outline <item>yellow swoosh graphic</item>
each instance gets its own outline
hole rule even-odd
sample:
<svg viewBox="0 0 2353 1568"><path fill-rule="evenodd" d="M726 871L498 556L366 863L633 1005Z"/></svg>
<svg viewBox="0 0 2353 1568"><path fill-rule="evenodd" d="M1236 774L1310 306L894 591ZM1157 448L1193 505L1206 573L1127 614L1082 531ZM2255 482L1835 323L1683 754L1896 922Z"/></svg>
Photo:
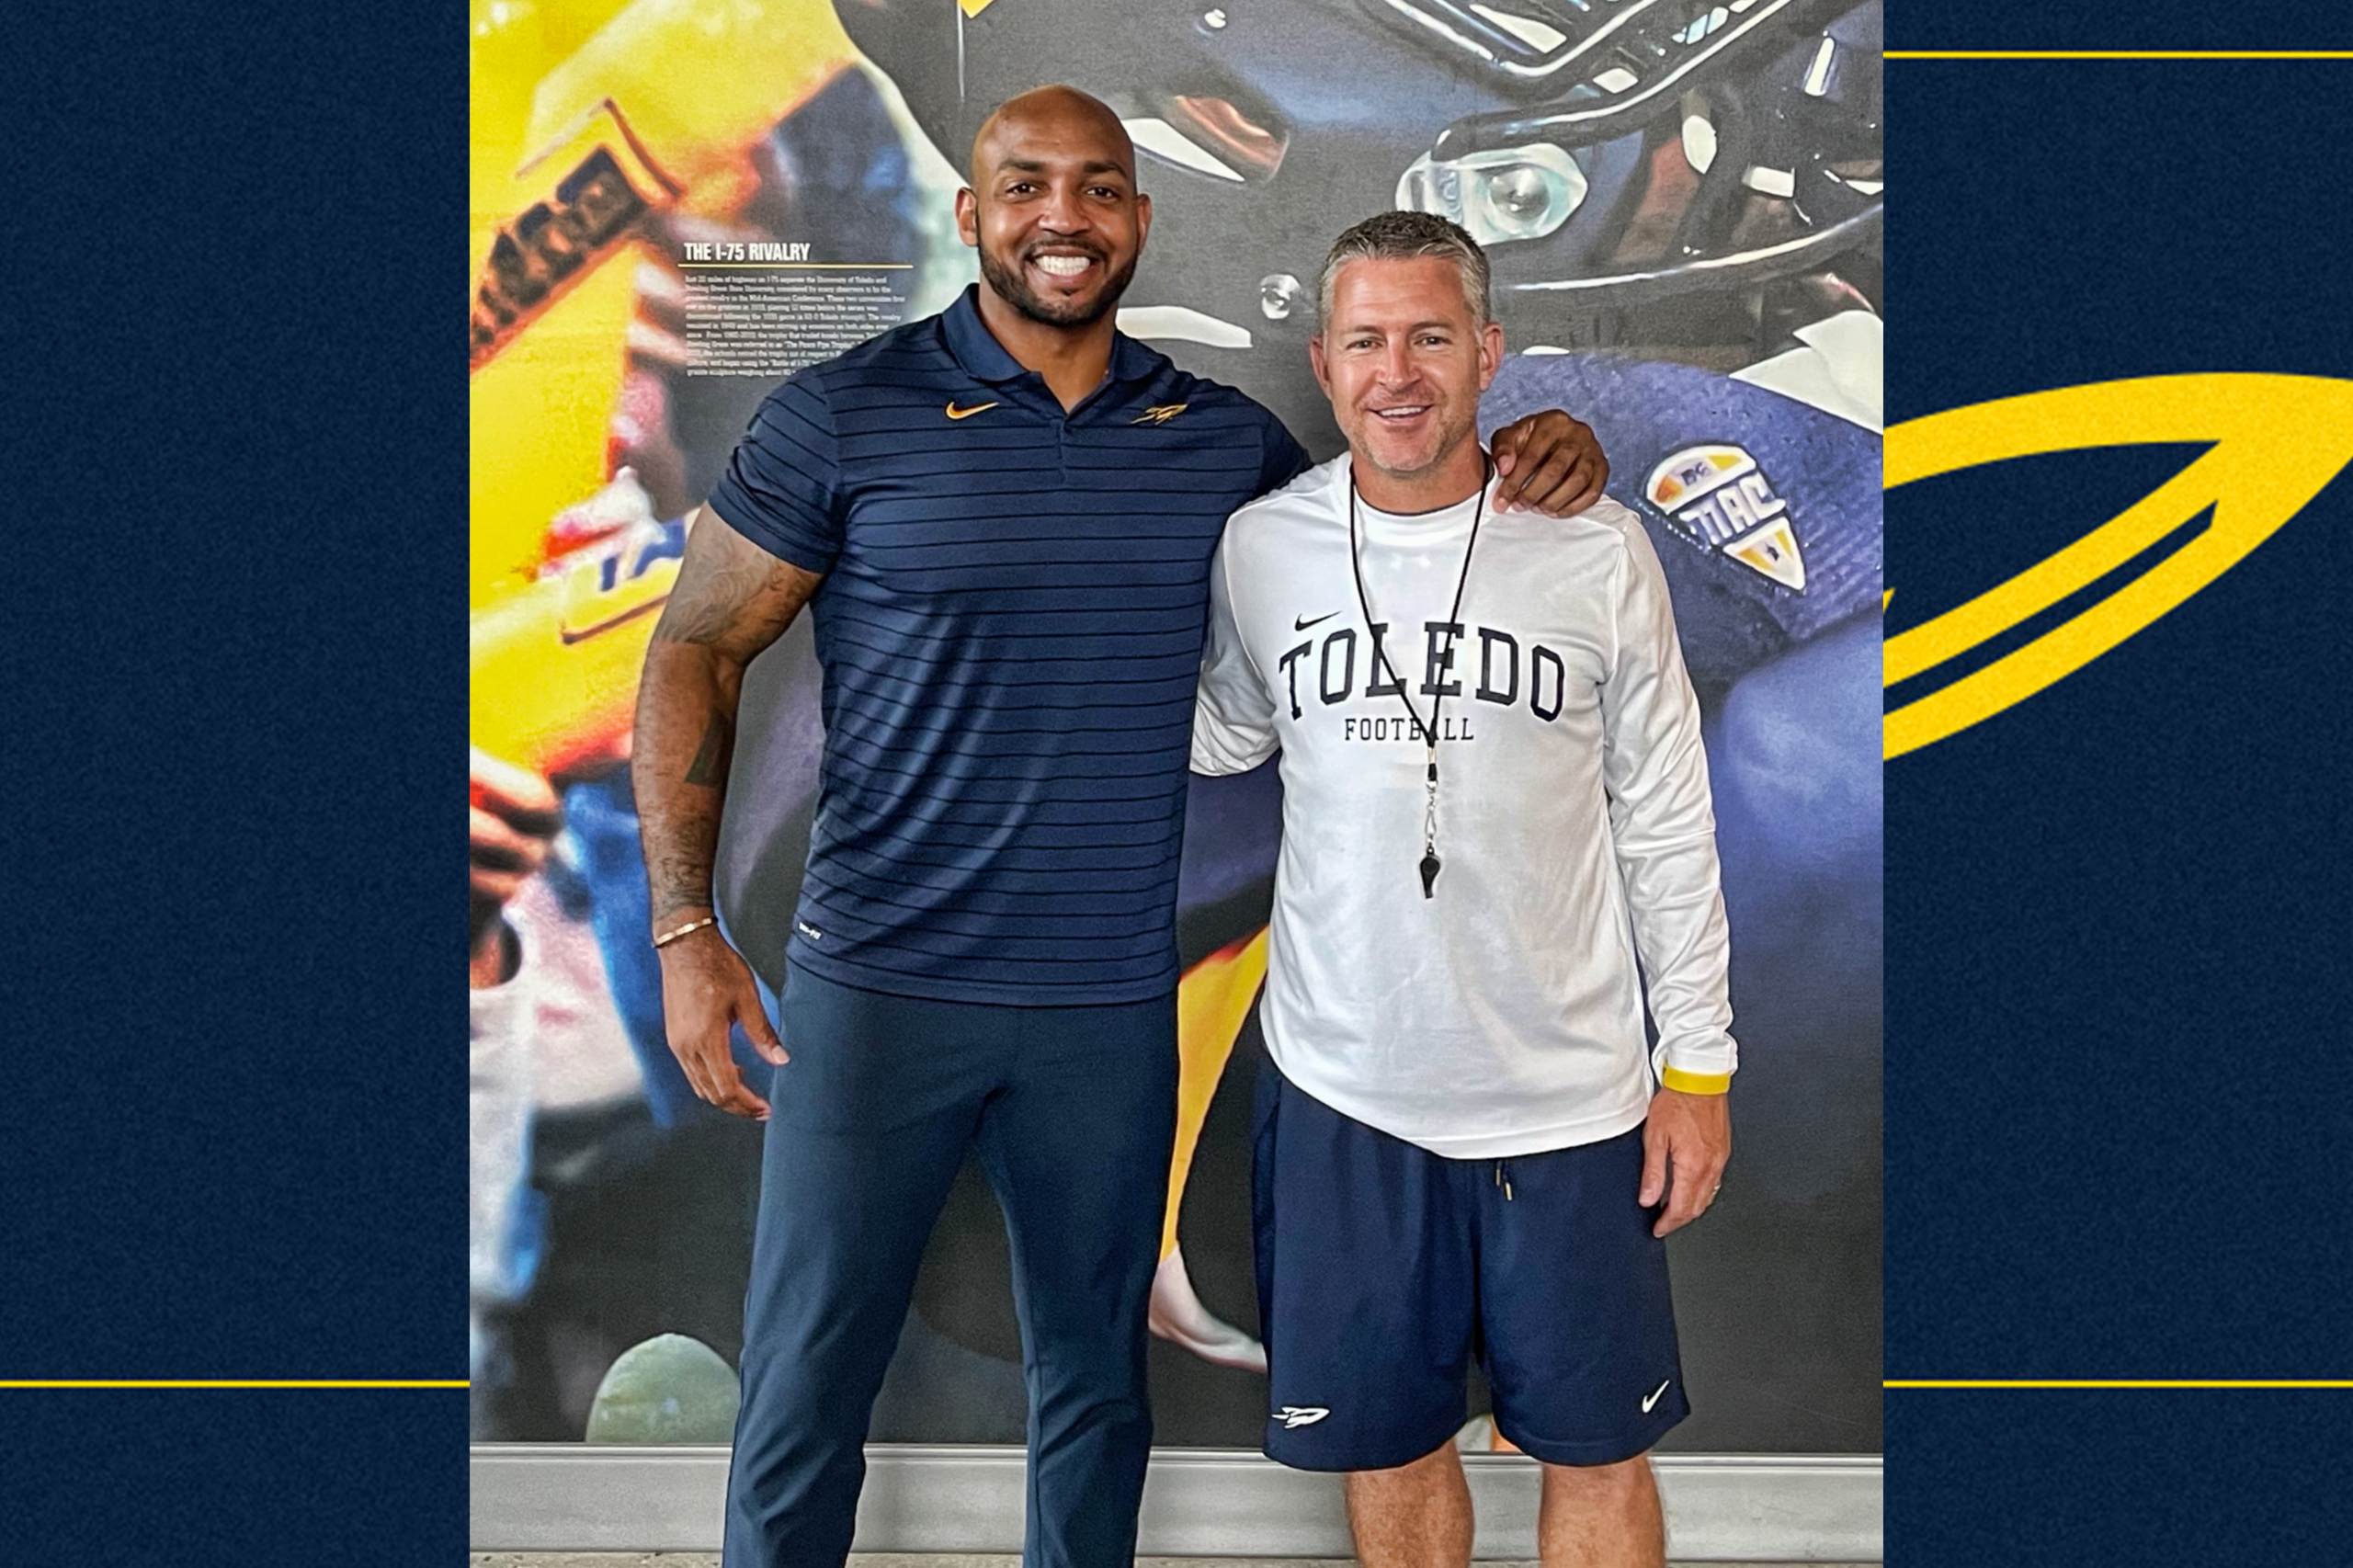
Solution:
<svg viewBox="0 0 2353 1568"><path fill-rule="evenodd" d="M2104 576L2212 506L2211 524L2180 549L2091 607L1993 664L1885 714L1883 756L1893 758L1945 738L2026 699L2109 652L2214 581L2305 506L2353 458L2353 381L2256 373L2202 373L2122 381L2048 391L1966 406L1896 425L1886 431L1884 487L2015 458L2105 446L2211 442L2211 449L2158 489L2071 546L1975 598L1885 642L1883 684L1891 687L1996 637Z"/></svg>
<svg viewBox="0 0 2353 1568"><path fill-rule="evenodd" d="M1001 405L995 401L960 409L951 400L946 406L946 416L951 420L960 420Z"/></svg>

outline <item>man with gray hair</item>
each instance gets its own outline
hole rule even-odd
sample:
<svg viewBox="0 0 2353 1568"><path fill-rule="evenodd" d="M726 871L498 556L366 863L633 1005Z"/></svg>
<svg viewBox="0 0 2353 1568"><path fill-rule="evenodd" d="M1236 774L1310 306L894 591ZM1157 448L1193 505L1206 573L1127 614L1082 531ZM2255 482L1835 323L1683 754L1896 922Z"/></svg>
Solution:
<svg viewBox="0 0 2353 1568"><path fill-rule="evenodd" d="M1002 104L980 128L956 217L982 279L949 309L797 373L768 397L693 526L642 676L632 760L669 1044L702 1098L767 1123L723 1544L728 1568L837 1566L852 1544L870 1415L905 1318L926 1240L968 1153L984 1170L1006 1216L1029 1402L1026 1568L1122 1568L1131 1562L1151 1436L1145 1333L1177 1111L1176 894L1193 693L1214 540L1233 508L1304 469L1307 457L1269 411L1119 333L1114 312L1151 227L1129 137L1110 108L1069 87L1045 87ZM745 668L806 608L824 672L824 778L775 1026L717 917L711 876ZM1568 508L1602 487L1606 467L1586 427L1555 412L1525 420L1512 483L1529 505ZM729 1047L738 1023L772 1070L748 1081Z"/></svg>
<svg viewBox="0 0 2353 1568"><path fill-rule="evenodd" d="M1686 1413L1662 1237L1707 1210L1729 1153L1727 938L1698 705L1683 665L1663 574L1640 520L1608 498L1564 522L1499 511L1474 421L1504 347L1487 306L1487 259L1464 232L1429 214L1391 212L1350 229L1330 252L1312 358L1350 450L1233 514L1211 568L1212 623L1196 713L1193 767L1227 774L1281 754L1284 818L1262 1026L1273 1064L1260 1084L1254 1153L1258 1279L1271 1386L1267 1454L1300 1468L1346 1471L1351 1526L1367 1568L1463 1568L1472 1544L1470 1497L1453 1442L1474 1357L1493 1385L1496 1430L1544 1465L1540 1544L1546 1567L1660 1564L1663 1522L1646 1453ZM1658 1044L1645 1051L1643 977Z"/></svg>

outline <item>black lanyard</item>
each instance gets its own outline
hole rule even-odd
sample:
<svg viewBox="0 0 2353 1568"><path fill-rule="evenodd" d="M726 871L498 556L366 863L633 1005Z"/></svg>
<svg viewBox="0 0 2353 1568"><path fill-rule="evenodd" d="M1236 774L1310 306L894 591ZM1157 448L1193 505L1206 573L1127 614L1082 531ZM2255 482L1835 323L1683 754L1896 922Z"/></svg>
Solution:
<svg viewBox="0 0 2353 1568"><path fill-rule="evenodd" d="M1375 679L1384 665L1391 684L1426 743L1427 758L1426 778L1425 853L1418 867L1426 899L1434 898L1434 885L1442 865L1435 847L1438 769L1438 725L1444 698L1443 680L1436 681L1431 718L1426 723L1405 691L1405 686L1388 659L1381 639L1374 636ZM1460 608L1481 522L1488 477L1483 458L1483 476L1453 601L1447 620L1445 653L1438 662L1439 671L1450 669L1460 618ZM1370 635L1372 618L1362 575L1358 530L1358 494L1351 472L1349 489L1349 537L1352 572L1360 610Z"/></svg>

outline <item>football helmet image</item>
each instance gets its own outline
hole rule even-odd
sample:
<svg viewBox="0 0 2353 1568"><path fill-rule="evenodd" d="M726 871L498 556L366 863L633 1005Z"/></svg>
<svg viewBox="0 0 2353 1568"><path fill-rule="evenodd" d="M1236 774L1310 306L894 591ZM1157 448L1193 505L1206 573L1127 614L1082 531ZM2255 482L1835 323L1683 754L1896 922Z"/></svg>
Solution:
<svg viewBox="0 0 2353 1568"><path fill-rule="evenodd" d="M1796 329L1842 312L1880 310L1882 198L1881 0L1276 0L1123 9L1115 27L1087 0L835 0L846 32L898 85L915 118L949 163L963 167L973 133L993 106L1052 74L1111 104L1135 141L1157 220L1120 323L1196 371L1217 376L1284 410L1323 410L1301 346L1318 323L1317 278L1331 240L1361 218L1396 207L1438 212L1462 225L1489 252L1495 311L1515 347L1613 348L1729 371L1777 350ZM1296 431L1319 456L1338 449L1329 425Z"/></svg>

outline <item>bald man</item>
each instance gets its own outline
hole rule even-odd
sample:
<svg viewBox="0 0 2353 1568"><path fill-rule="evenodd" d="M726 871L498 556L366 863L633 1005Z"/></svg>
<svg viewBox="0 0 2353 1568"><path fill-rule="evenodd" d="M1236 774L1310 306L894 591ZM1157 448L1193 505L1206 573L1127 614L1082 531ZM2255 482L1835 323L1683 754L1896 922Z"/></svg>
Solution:
<svg viewBox="0 0 2353 1568"><path fill-rule="evenodd" d="M1209 561L1228 514L1308 467L1304 452L1267 409L1117 333L1112 315L1152 222L1127 135L1108 108L1069 88L1045 88L1003 105L980 131L957 219L983 278L950 308L799 373L768 397L697 519L642 675L633 761L670 1045L703 1099L768 1123L725 1528L727 1565L841 1563L850 1547L869 1415L905 1316L921 1253L961 1160L975 1152L1006 1214L1030 1401L1027 1565L1126 1568L1150 1442L1144 1331L1175 1126L1176 956L1173 923L1195 687L1207 623ZM749 968L716 930L711 872L744 667L808 604L824 671L823 790L788 959L779 1035L763 1014ZM1557 413L1536 415L1498 441L1509 499L1565 514L1600 495L1607 470L1587 429ZM731 1060L729 1026L739 1023L775 1071L763 1096Z"/></svg>

